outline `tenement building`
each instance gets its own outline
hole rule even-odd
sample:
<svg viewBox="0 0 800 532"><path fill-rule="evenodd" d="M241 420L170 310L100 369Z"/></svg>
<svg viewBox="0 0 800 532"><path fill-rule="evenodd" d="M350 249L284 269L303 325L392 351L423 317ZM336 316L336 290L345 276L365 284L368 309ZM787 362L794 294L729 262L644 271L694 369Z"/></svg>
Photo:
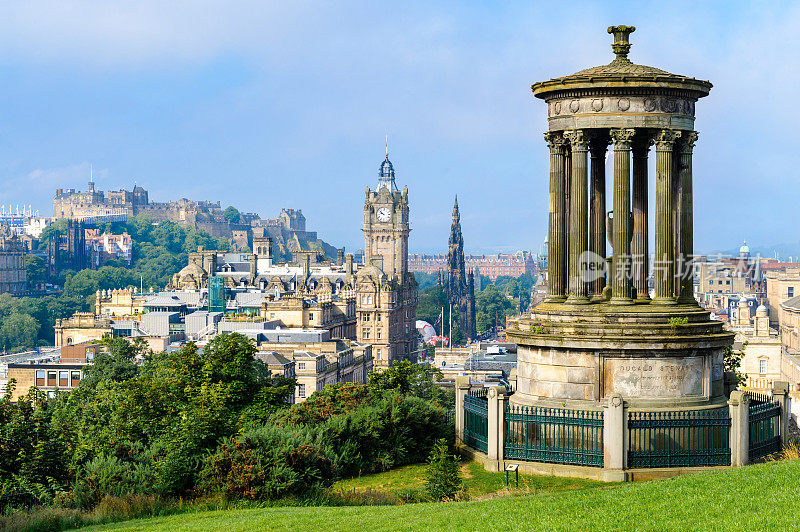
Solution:
<svg viewBox="0 0 800 532"><path fill-rule="evenodd" d="M439 284L444 290L447 295L449 304L457 311L458 319L458 328L467 339L476 338L474 275L473 271L466 272L464 252L464 242L461 230L460 215L457 198L456 198L453 211L451 229L448 244L448 251L446 269L439 272Z"/></svg>

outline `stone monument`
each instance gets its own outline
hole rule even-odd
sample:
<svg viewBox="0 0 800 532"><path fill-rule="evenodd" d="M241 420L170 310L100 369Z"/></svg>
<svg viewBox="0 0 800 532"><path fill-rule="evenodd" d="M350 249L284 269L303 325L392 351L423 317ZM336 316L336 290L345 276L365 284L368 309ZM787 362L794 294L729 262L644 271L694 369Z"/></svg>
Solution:
<svg viewBox="0 0 800 532"><path fill-rule="evenodd" d="M712 83L633 63L629 60L631 25L607 28L614 37L612 48L617 57L610 63L532 85L533 95L548 104L548 127L545 138L550 150L548 298L525 316L510 321L507 336L519 345L517 385L511 403L592 407L619 393L632 407L671 407L702 408L723 403L723 353L734 337L697 304L693 297L692 152L699 135L694 131L696 101L709 94ZM655 145L655 216L648 214L648 155ZM613 198L606 198L606 151L613 149ZM649 286L649 232L652 223L654 231L653 294ZM606 257L607 238L612 256Z"/></svg>

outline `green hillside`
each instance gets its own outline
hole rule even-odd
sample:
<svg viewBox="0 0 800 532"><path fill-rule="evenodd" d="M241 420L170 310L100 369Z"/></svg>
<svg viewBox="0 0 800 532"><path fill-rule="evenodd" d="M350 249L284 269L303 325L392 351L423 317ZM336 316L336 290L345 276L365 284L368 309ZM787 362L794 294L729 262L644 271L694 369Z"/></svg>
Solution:
<svg viewBox="0 0 800 532"><path fill-rule="evenodd" d="M120 523L102 529L149 530L222 530L227 531L271 529L310 530L507 530L514 529L537 530L696 530L700 529L735 530L799 530L800 523L800 460L788 460L746 467L685 476L675 479L543 494L454 503L434 503L388 506L276 508L192 513Z"/></svg>

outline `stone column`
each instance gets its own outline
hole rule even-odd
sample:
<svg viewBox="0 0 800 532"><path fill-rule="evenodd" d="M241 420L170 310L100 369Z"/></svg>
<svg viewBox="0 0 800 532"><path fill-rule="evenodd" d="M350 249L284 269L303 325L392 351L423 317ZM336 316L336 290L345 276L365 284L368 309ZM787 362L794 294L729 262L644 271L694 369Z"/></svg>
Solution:
<svg viewBox="0 0 800 532"><path fill-rule="evenodd" d="M679 155L678 168L678 210L676 234L678 236L677 255L675 263L677 270L676 274L679 284L677 291L679 303L697 305L693 293L693 197L692 154L694 145L698 137L697 131L682 132L682 134L678 148Z"/></svg>
<svg viewBox="0 0 800 532"><path fill-rule="evenodd" d="M550 171L548 249L548 293L547 300L551 302L561 302L565 300L566 288L566 239L564 238L566 230L565 221L565 172L564 139L560 133L550 132L544 134L550 150Z"/></svg>
<svg viewBox="0 0 800 532"><path fill-rule="evenodd" d="M728 403L731 420L730 437L731 461L731 466L739 466L746 465L749 461L749 398L746 392L739 390L734 390L731 393Z"/></svg>
<svg viewBox="0 0 800 532"><path fill-rule="evenodd" d="M565 197L564 236L563 234L565 255L564 270L564 278L565 294L568 294L568 280L570 249L570 229L571 187L572 180L571 149L565 137L564 151Z"/></svg>
<svg viewBox="0 0 800 532"><path fill-rule="evenodd" d="M614 146L614 182L613 213L613 247L612 298L610 304L632 304L632 281L630 276L631 242L630 220L631 216L630 181L631 165L630 161L632 140L635 133L635 129L612 129L610 133Z"/></svg>
<svg viewBox="0 0 800 532"><path fill-rule="evenodd" d="M649 300L649 294L647 281L649 268L648 215L648 171L647 162L650 142L649 138L641 138L634 142L632 150L633 160L633 188L632 198L633 220L633 235L631 245L633 284L636 292L636 298L640 300Z"/></svg>
<svg viewBox="0 0 800 532"><path fill-rule="evenodd" d="M655 275L655 294L654 303L664 305L676 304L674 294L675 290L673 244L674 238L672 185L674 169L673 150L676 139L680 137L680 132L666 129L658 132L655 140L656 148L656 223L654 271Z"/></svg>
<svg viewBox="0 0 800 532"><path fill-rule="evenodd" d="M785 448L788 443L789 420L791 416L791 407L790 403L791 399L789 395L789 384L785 381L773 381L772 396L773 401L777 402L781 405L780 420L780 429L781 445Z"/></svg>
<svg viewBox="0 0 800 532"><path fill-rule="evenodd" d="M604 455L602 479L606 481L624 481L627 455L627 435L626 410L624 400L620 394L616 393L609 397L607 403L603 405L604 411L603 420L604 424L603 431L603 439Z"/></svg>
<svg viewBox="0 0 800 532"><path fill-rule="evenodd" d="M457 444L463 443L464 425L464 396L468 393L470 386L470 378L467 376L457 376L456 379L455 415L455 438Z"/></svg>
<svg viewBox="0 0 800 532"><path fill-rule="evenodd" d="M590 145L591 163L590 210L589 223L590 227L589 242L589 250L602 260L603 265L605 264L606 250L606 202L605 157L607 146L607 139L594 139ZM606 284L606 279L604 275L600 275L595 279L591 281L589 293L593 296L600 296Z"/></svg>
<svg viewBox="0 0 800 532"><path fill-rule="evenodd" d="M589 141L586 134L583 130L575 130L565 133L570 143L572 164L570 198L568 280L568 304L584 304L588 303L586 279L584 273L582 263L585 259L585 253L588 248L588 203L587 198L588 176L588 151Z"/></svg>

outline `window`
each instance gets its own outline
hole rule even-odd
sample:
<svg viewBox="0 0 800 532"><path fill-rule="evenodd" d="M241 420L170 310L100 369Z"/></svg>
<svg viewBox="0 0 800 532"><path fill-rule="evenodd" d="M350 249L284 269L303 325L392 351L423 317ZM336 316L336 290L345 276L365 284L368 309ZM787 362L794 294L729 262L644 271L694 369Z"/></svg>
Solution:
<svg viewBox="0 0 800 532"><path fill-rule="evenodd" d="M68 378L69 372L67 371L61 370L63 371L59 371L59 386L62 387L67 387L68 385Z"/></svg>
<svg viewBox="0 0 800 532"><path fill-rule="evenodd" d="M305 386L304 384L299 384L298 387L298 395L300 398L304 398L306 397L306 393Z"/></svg>
<svg viewBox="0 0 800 532"><path fill-rule="evenodd" d="M370 320L370 314L366 313L363 313L362 316L362 320L365 322L369 322Z"/></svg>
<svg viewBox="0 0 800 532"><path fill-rule="evenodd" d="M767 373L767 361L766 359L762 359L760 360L759 361L759 373L763 375Z"/></svg>
<svg viewBox="0 0 800 532"><path fill-rule="evenodd" d="M71 371L71 386L74 387L78 386L81 377L80 372L81 371L73 370L75 371Z"/></svg>
<svg viewBox="0 0 800 532"><path fill-rule="evenodd" d="M55 371L48 371L47 374L47 386L55 386L56 384L57 372Z"/></svg>
<svg viewBox="0 0 800 532"><path fill-rule="evenodd" d="M381 358L381 350L379 347L376 351L376 355L378 360L382 359Z"/></svg>
<svg viewBox="0 0 800 532"><path fill-rule="evenodd" d="M794 296L794 288L792 287L788 287L788 297L791 298Z"/></svg>
<svg viewBox="0 0 800 532"><path fill-rule="evenodd" d="M275 318L275 313L273 312L270 313L270 318L273 319Z"/></svg>
<svg viewBox="0 0 800 532"><path fill-rule="evenodd" d="M382 318L380 313L378 313L376 317L377 322L378 321L382 321Z"/></svg>
<svg viewBox="0 0 800 532"><path fill-rule="evenodd" d="M314 321L314 313L310 313L309 316L309 321Z"/></svg>
<svg viewBox="0 0 800 532"><path fill-rule="evenodd" d="M726 285L730 285L730 280L726 280Z"/></svg>
<svg viewBox="0 0 800 532"><path fill-rule="evenodd" d="M298 370L305 370L305 362L299 362L298 365Z"/></svg>
<svg viewBox="0 0 800 532"><path fill-rule="evenodd" d="M364 329L362 332L363 334L363 338L365 339L369 339L370 337L370 332L368 329Z"/></svg>
<svg viewBox="0 0 800 532"><path fill-rule="evenodd" d="M381 339L381 330L379 329L376 334L377 334L377 339Z"/></svg>
<svg viewBox="0 0 800 532"><path fill-rule="evenodd" d="M45 371L43 370L36 370L36 386L44 386L45 384Z"/></svg>

